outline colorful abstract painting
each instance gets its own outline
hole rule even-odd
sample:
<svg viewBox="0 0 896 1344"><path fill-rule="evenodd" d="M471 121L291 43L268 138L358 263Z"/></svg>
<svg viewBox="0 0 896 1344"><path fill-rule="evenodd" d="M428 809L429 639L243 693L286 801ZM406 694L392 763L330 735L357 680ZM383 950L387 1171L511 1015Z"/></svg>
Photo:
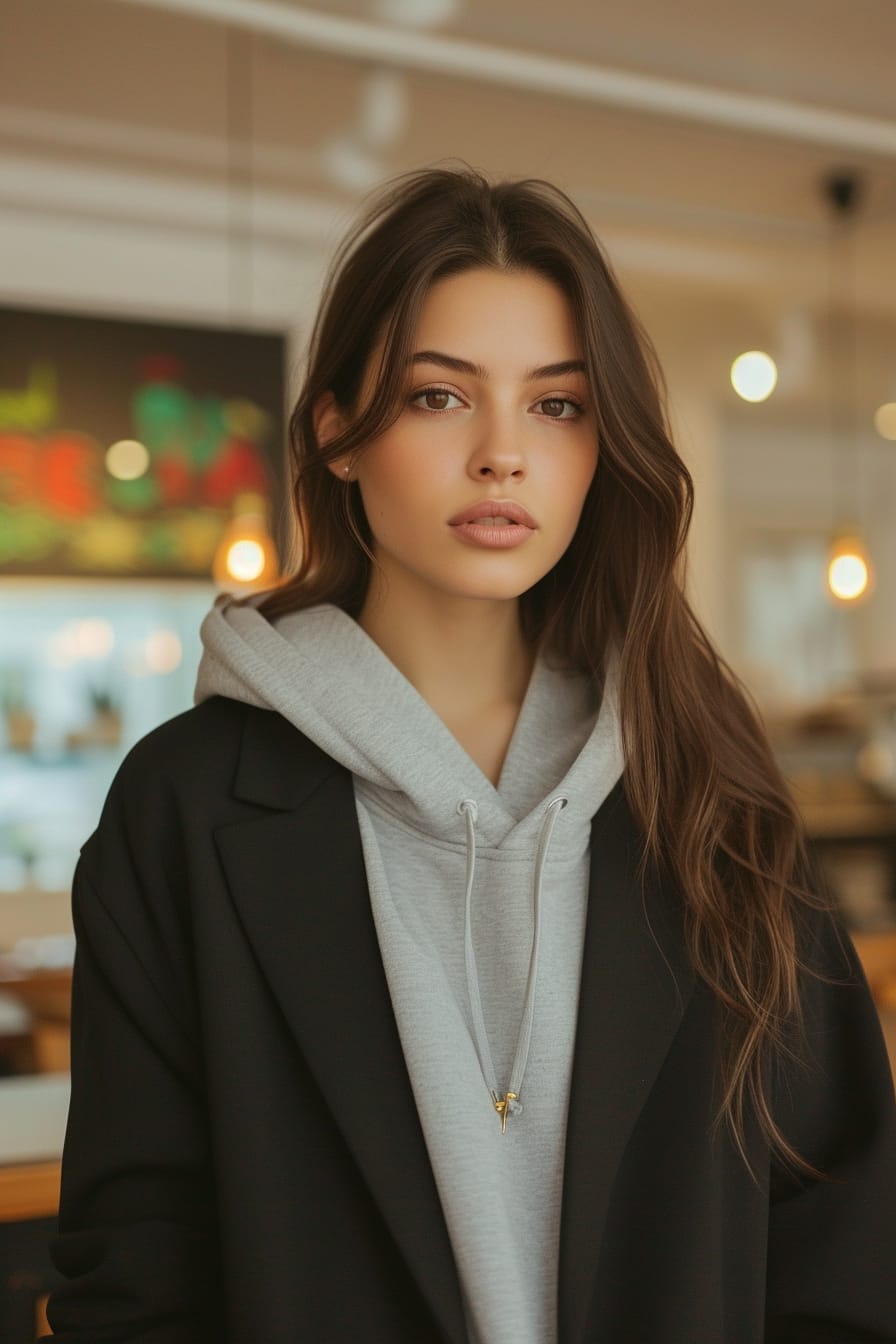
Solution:
<svg viewBox="0 0 896 1344"><path fill-rule="evenodd" d="M283 478L285 340L283 334L168 325L0 308L0 574L37 575L207 577L222 533L245 498L261 499L276 533Z"/></svg>

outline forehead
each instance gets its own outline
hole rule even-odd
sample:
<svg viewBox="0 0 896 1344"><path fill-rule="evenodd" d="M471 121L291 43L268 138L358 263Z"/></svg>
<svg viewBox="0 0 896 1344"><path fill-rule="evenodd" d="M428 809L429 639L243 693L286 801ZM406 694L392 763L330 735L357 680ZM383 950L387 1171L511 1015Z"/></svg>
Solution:
<svg viewBox="0 0 896 1344"><path fill-rule="evenodd" d="M508 272L477 268L439 280L430 288L423 302L414 342L415 349L433 349L480 364L487 370L514 370L581 358L581 351L571 306L562 290L549 279L530 271Z"/></svg>

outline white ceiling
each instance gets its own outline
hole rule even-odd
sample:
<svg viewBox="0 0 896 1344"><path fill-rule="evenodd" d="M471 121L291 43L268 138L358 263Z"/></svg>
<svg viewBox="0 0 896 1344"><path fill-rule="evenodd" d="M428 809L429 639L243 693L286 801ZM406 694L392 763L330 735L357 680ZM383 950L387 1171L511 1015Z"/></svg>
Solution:
<svg viewBox="0 0 896 1344"><path fill-rule="evenodd" d="M891 120L896 114L893 60L896 18L891 0L787 0L755 0L748 5L727 0L639 0L639 4L567 0L549 7L539 0L471 0L434 7L454 14L431 31L507 47L761 95L769 95ZM330 14L368 20L390 9L388 0L331 0L318 8ZM285 0L284 8L299 11L309 8L300 0ZM395 8L414 11L413 1Z"/></svg>
<svg viewBox="0 0 896 1344"><path fill-rule="evenodd" d="M893 0L756 0L749 6L716 0L558 1L506 0L442 4L443 22L391 26L380 17L402 8L402 0L333 0L316 10L320 31L313 43L289 26L316 17L300 0L3 0L0 9L0 212L35 209L73 221L153 219L161 229L220 229L321 258L364 188L399 170L455 156L499 174L549 177L570 192L590 217L665 351L703 361L731 343L784 342L797 364L818 341L817 320L829 301L830 226L818 183L835 168L856 169L866 184L856 227L855 299L861 319L863 377L874 387L896 377L896 10ZM559 92L526 92L517 52Z"/></svg>

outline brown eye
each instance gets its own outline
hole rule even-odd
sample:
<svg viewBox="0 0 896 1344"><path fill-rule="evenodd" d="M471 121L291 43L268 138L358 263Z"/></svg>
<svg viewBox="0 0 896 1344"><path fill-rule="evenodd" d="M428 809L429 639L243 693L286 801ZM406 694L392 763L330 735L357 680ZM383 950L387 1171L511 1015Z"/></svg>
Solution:
<svg viewBox="0 0 896 1344"><path fill-rule="evenodd" d="M580 402L570 397L551 396L540 400L536 404L537 411L546 418L561 420L572 420L580 418L584 412L584 407Z"/></svg>
<svg viewBox="0 0 896 1344"><path fill-rule="evenodd" d="M455 409L463 404L457 394L446 388L434 386L420 389L411 396L409 404L425 411L438 412Z"/></svg>

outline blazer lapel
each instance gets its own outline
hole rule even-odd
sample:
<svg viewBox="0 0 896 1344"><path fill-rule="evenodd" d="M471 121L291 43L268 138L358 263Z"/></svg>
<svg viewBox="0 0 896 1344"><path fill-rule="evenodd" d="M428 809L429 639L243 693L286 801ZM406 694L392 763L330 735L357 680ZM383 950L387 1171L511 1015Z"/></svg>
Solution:
<svg viewBox="0 0 896 1344"><path fill-rule="evenodd" d="M238 797L278 809L219 829L215 836L233 899L247 935L287 1021L381 1212L447 1341L458 1344L467 1339L463 1309L453 1256L421 1129L394 1016L370 907L351 776L276 713L251 709L247 713L235 790Z"/></svg>
<svg viewBox="0 0 896 1344"><path fill-rule="evenodd" d="M620 781L593 819L589 902L567 1133L559 1269L559 1336L561 1344L580 1344L584 1337L612 1183L631 1132L679 1026L695 980L683 940L680 916L671 892L649 870L643 881L638 874L642 845Z"/></svg>

